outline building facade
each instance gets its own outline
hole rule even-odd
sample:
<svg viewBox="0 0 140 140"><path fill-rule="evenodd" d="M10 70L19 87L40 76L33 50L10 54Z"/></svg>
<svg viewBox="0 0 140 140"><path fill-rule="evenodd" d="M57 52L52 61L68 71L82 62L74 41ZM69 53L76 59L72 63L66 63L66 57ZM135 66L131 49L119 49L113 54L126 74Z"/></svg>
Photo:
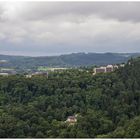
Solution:
<svg viewBox="0 0 140 140"><path fill-rule="evenodd" d="M102 67L94 68L94 72L93 75L97 74L98 73L107 73L112 72L117 69L118 69L118 66L116 65L112 66L114 65L107 65L106 67Z"/></svg>

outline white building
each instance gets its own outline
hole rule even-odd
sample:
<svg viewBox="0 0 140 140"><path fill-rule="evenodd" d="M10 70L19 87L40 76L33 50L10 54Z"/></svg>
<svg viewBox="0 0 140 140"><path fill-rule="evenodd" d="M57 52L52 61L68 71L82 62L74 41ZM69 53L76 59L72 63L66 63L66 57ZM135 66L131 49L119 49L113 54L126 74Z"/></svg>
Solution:
<svg viewBox="0 0 140 140"><path fill-rule="evenodd" d="M112 72L114 69L113 65L107 65L106 68L106 72Z"/></svg>
<svg viewBox="0 0 140 140"><path fill-rule="evenodd" d="M93 75L95 75L97 73L103 73L112 72L116 69L118 69L118 66L116 65L112 66L114 65L108 65L105 67L94 68L94 72Z"/></svg>
<svg viewBox="0 0 140 140"><path fill-rule="evenodd" d="M6 73L0 73L1 76L8 76L10 74Z"/></svg>
<svg viewBox="0 0 140 140"><path fill-rule="evenodd" d="M77 118L76 117L78 116L68 116L67 120L65 122L71 125L73 125L77 122Z"/></svg>

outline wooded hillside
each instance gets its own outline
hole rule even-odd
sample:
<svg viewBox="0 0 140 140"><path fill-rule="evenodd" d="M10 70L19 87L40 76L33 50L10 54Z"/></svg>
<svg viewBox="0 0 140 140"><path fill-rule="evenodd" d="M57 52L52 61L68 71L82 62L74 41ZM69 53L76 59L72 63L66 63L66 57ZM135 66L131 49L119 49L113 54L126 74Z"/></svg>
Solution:
<svg viewBox="0 0 140 140"><path fill-rule="evenodd" d="M125 67L111 73L92 75L92 71L72 69L61 72L55 72L49 75L49 77L36 76L31 78L26 78L21 75L4 77L0 76L0 137L3 138L98 138L106 137L109 138L139 138L140 136L140 58L129 60ZM77 121L72 125L65 122L69 116L77 115Z"/></svg>

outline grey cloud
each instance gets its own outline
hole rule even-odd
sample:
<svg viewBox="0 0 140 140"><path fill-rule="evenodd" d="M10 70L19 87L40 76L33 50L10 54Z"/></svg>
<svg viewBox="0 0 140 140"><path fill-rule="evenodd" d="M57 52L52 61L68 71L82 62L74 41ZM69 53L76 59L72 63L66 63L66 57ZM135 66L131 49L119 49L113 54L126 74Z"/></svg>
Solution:
<svg viewBox="0 0 140 140"><path fill-rule="evenodd" d="M139 43L140 44L139 38L140 34L139 28L140 30L140 14L139 16L140 8L139 10L140 3L134 2L69 2L26 2L4 3L0 3L0 18L1 16L0 25L0 52L9 52L29 54L46 54L46 55L54 53L65 53L85 51L86 52L91 51L97 52L114 51L118 52L127 51L140 51Z"/></svg>
<svg viewBox="0 0 140 140"><path fill-rule="evenodd" d="M13 10L12 7L8 7L4 2L0 2L0 14L3 19L8 19L9 14L13 16L14 17L10 17L13 18L28 20L41 20L56 17L63 15L68 15L70 14L86 16L91 15L96 15L101 17L102 18L109 18L116 19L122 21L126 21L139 22L140 20L140 2L20 2L20 5L18 1L15 8L19 11L16 14L17 17L15 17L11 14L14 12L14 8Z"/></svg>
<svg viewBox="0 0 140 140"><path fill-rule="evenodd" d="M55 16L59 16L69 14L82 15L86 16L91 15L95 15L99 16L103 18L109 18L116 19L122 21L126 21L139 22L140 20L140 11L140 2L51 2L35 2L37 3L31 2L25 3L26 9L23 13L20 14L24 17L23 18L32 20L41 19L46 19L51 18Z"/></svg>

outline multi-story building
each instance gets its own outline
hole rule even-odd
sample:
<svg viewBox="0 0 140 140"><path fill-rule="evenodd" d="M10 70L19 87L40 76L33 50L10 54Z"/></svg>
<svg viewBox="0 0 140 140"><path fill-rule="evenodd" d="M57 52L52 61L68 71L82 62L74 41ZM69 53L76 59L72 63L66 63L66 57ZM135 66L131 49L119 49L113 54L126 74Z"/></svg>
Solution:
<svg viewBox="0 0 140 140"><path fill-rule="evenodd" d="M115 68L111 65L107 65L106 68L106 72L112 72L114 69Z"/></svg>
<svg viewBox="0 0 140 140"><path fill-rule="evenodd" d="M94 73L105 73L106 71L106 67L98 67L100 68L95 68L94 71Z"/></svg>
<svg viewBox="0 0 140 140"><path fill-rule="evenodd" d="M105 73L112 72L116 69L118 69L118 66L116 65L112 66L114 65L108 65L105 67L94 68L94 72L93 75L95 75L97 73Z"/></svg>

